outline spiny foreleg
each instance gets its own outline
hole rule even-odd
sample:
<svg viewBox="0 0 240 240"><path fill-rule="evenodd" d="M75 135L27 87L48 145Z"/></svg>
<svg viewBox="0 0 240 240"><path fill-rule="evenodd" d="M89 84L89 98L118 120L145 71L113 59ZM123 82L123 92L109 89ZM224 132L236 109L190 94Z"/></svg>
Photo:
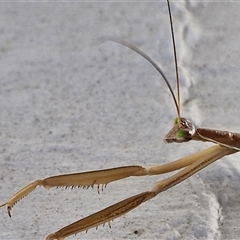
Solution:
<svg viewBox="0 0 240 240"><path fill-rule="evenodd" d="M223 147L219 145L214 146L209 148L198 153L191 155L185 159L189 163L191 157L192 157L191 164L190 164L182 170L170 177L166 179L156 182L153 187L151 191L144 192L131 197L124 200L102 210L87 217L73 223L48 236L45 240L53 240L55 239L62 240L71 235L77 234L82 231L86 231L91 228L96 227L101 224L109 223L109 226L111 220L115 219L137 207L144 202L154 197L160 193L174 186L188 178L203 168L226 155L228 155L236 152L236 150ZM157 172L159 166L153 166L148 168L149 172Z"/></svg>

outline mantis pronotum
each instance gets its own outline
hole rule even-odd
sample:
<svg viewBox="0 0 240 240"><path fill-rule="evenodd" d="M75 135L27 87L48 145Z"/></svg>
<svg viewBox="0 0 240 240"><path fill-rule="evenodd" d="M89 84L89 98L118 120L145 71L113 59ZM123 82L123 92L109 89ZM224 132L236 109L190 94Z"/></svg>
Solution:
<svg viewBox="0 0 240 240"><path fill-rule="evenodd" d="M212 158L219 158L224 155L232 153L238 150L236 150L223 147L216 146L209 149L183 159L181 167L190 164L190 162L203 156L202 162L204 159L209 159L212 154ZM111 181L119 177L116 175L120 174L119 179L120 179L126 176L133 175L142 175L146 174L145 170L140 167L132 166L133 167L125 168L127 167L109 170L109 172L103 170L103 173L107 173L108 177L112 177ZM68 182L74 180L75 181L74 175L73 178L69 180L65 180L64 177L51 178L47 178L44 182L36 182L40 184L45 184L50 186L55 185L60 186L59 180L63 179L63 185L74 185ZM144 193L136 196L133 200L131 197L128 201L132 203L135 203L134 199L143 201L155 195L155 193ZM167 165L165 170L161 165L160 169L157 167L151 169L154 174L160 173L161 171L165 172L166 171L173 171L175 164L171 163ZM78 178L76 185L84 185L88 186L92 184L92 181L84 183L85 176L89 174L84 173ZM57 238L62 238L68 236L68 234L75 234L74 230L70 226L69 233L64 233ZM97 175L102 173L102 171L94 172L90 173L88 177L96 177ZM104 179L103 178L103 182L95 182L95 184L106 184L108 180ZM79 230L86 230L86 229L94 226L94 223L92 226L88 226L85 228L79 228ZM11 200L6 204L10 204L9 213L10 213L11 204ZM195 135L196 140L200 140L198 135ZM36 187L33 183L27 190L31 189L31 186ZM52 180L57 180L56 184L50 181ZM200 129L199 131L205 137L204 132L202 133ZM103 221L109 221L112 219L106 219ZM84 177L82 181L80 180L81 176ZM180 141L184 140L184 135L182 139L178 140ZM98 226L101 222L96 223ZM234 146L238 149L238 145ZM19 198L21 194L16 197ZM173 185L175 182L173 179ZM53 238L49 236L49 239ZM185 176L183 173L180 174ZM90 219L91 223L93 221ZM127 210L124 211L127 212Z"/></svg>

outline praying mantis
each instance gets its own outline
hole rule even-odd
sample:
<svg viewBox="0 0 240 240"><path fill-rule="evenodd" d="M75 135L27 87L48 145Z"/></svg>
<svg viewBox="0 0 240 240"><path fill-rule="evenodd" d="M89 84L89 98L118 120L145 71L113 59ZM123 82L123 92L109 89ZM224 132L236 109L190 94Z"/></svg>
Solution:
<svg viewBox="0 0 240 240"><path fill-rule="evenodd" d="M230 149L230 150L228 149L217 147L213 149L211 148L209 151L208 153L208 151L200 154L200 155L204 154L202 155L210 157L208 156L210 156L209 154L213 153L217 153L221 155L221 154L225 155L223 154L233 153L238 150L236 149ZM133 169L130 168L130 173ZM115 175L115 174L116 173L112 174ZM216 156L219 157L221 156ZM50 237L49 238L50 240Z"/></svg>

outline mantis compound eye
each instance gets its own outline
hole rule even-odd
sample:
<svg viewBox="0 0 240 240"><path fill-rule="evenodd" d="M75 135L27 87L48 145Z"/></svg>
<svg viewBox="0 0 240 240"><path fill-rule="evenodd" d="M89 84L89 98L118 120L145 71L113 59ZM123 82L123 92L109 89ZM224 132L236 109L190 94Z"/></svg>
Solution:
<svg viewBox="0 0 240 240"><path fill-rule="evenodd" d="M174 121L174 125L173 127L164 138L164 142L168 143L177 142L175 143L180 143L190 141L195 133L195 127L190 121L185 118L183 118L179 119L181 120L180 124L178 123L178 119L177 117Z"/></svg>

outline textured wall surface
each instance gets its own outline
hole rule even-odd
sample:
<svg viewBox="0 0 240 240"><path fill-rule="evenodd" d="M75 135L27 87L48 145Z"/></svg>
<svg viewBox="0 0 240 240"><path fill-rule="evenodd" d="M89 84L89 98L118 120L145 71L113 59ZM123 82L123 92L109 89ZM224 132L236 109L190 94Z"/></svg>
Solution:
<svg viewBox="0 0 240 240"><path fill-rule="evenodd" d="M163 144L162 139L171 127L172 120L176 117L176 111L168 89L157 71L139 55L115 43L100 41L103 36L115 36L133 43L148 54L159 63L175 89L175 79L172 46L166 2L136 2L82 2L0 3L0 203L4 202L24 186L33 181L54 175L129 165L141 165L145 166L169 162L197 151L211 145L206 143ZM239 66L240 48L240 26L239 15L240 3L192 1L175 2L171 3L177 45L181 87L182 115L193 120L198 126L240 132L239 115L240 70ZM165 192L131 212L113 221L112 228L99 226L98 230L91 229L86 233L81 233L68 239L235 239L240 237L239 223L240 203L240 176L239 153L220 160L184 182ZM151 188L154 182L172 174L162 176L131 178L109 184L99 196L96 189L50 189L38 188L31 194L14 206L11 220L7 215L4 208L0 209L0 239L44 239L49 233L54 232L60 228L118 201Z"/></svg>

